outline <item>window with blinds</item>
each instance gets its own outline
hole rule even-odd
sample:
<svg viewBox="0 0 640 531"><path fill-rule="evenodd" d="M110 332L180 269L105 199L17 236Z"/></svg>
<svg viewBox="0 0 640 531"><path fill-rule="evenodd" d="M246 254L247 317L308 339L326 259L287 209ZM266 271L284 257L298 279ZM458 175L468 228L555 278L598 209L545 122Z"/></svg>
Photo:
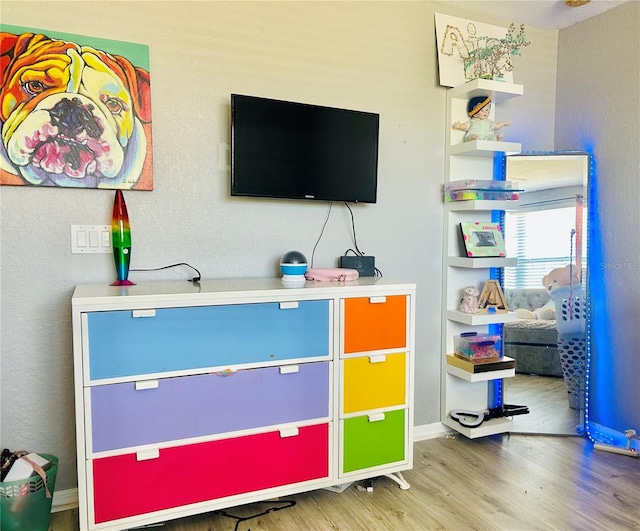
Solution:
<svg viewBox="0 0 640 531"><path fill-rule="evenodd" d="M524 288L543 289L542 277L557 267L563 267L570 263L572 253L575 261L575 235L572 239L572 231L576 226L576 210L575 206L520 212L506 212L505 217L505 241L507 256L519 258L517 267L510 267L504 268L504 288L509 289L520 289Z"/></svg>

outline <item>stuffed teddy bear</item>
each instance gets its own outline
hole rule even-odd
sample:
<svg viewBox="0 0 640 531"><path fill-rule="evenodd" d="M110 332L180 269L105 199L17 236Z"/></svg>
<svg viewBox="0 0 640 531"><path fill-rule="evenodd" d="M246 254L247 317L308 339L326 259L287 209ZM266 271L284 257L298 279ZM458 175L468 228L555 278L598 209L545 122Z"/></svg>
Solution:
<svg viewBox="0 0 640 531"><path fill-rule="evenodd" d="M550 295L557 288L579 283L579 280L574 267L572 272L572 266L568 265L564 267L554 269L542 278L542 284ZM556 318L554 300L549 300L545 305L532 311L523 308L514 310L517 319L523 319L552 320Z"/></svg>
<svg viewBox="0 0 640 531"><path fill-rule="evenodd" d="M478 313L478 298L480 294L480 290L474 286L467 286L463 292L463 296L461 300L459 309L461 312L473 314Z"/></svg>

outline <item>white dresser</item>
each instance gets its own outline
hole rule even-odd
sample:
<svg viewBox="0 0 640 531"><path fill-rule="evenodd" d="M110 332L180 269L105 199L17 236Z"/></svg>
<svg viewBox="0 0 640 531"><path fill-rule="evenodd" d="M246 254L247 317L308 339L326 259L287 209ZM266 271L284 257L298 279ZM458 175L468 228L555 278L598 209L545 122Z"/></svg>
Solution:
<svg viewBox="0 0 640 531"><path fill-rule="evenodd" d="M80 518L80 529L123 529L319 488L331 488L357 480L386 475L408 489L400 472L412 468L412 449L415 285L365 279L347 283L309 283L302 289L284 289L279 279L239 279L214 281L149 283L126 287L78 285L72 299Z"/></svg>

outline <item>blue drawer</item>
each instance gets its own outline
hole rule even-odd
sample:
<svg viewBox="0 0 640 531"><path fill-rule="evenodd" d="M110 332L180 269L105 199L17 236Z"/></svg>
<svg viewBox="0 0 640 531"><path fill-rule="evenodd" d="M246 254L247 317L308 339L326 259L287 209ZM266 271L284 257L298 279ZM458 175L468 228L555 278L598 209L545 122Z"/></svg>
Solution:
<svg viewBox="0 0 640 531"><path fill-rule="evenodd" d="M267 303L158 309L150 317L135 317L131 311L92 312L87 314L88 326L88 339L89 377L91 381L132 376L245 364L330 356L329 301L300 301L296 307L281 308L279 303Z"/></svg>
<svg viewBox="0 0 640 531"><path fill-rule="evenodd" d="M90 387L91 406L92 448L87 448L87 458L92 458L90 453L239 431L329 417L329 400L330 362L319 362L275 367L241 370L229 375L204 374L189 376L159 379L156 386L136 390L134 381Z"/></svg>

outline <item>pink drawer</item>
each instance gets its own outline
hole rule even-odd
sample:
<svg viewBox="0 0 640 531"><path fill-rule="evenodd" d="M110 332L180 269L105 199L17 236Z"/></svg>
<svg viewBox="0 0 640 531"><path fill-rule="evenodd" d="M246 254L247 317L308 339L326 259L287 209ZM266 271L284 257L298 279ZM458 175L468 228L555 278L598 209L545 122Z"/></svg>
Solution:
<svg viewBox="0 0 640 531"><path fill-rule="evenodd" d="M278 431L204 443L160 449L158 457L139 461L135 453L93 460L93 476L95 523L99 523L258 490L315 479L329 477L329 424L300 427L296 435L282 434Z"/></svg>

